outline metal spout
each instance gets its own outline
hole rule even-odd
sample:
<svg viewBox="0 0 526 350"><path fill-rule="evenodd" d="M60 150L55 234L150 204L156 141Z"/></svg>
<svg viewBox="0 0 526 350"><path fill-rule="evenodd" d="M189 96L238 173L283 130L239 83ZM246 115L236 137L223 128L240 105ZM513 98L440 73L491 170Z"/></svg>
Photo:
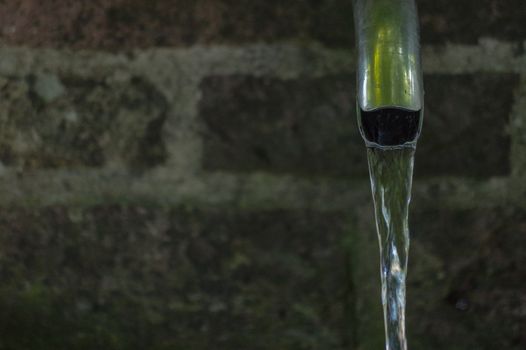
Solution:
<svg viewBox="0 0 526 350"><path fill-rule="evenodd" d="M354 16L356 32L356 43L358 54L357 77L357 105L359 126L367 146L396 147L415 144L420 133L423 119L423 83L421 66L417 10L414 0L354 0Z"/></svg>

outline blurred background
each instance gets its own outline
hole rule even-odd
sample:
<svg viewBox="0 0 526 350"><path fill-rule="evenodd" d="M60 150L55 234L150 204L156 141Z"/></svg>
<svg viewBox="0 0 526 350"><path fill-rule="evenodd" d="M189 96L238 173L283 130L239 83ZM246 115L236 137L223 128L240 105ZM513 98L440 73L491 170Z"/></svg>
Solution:
<svg viewBox="0 0 526 350"><path fill-rule="evenodd" d="M191 349L382 349L384 344L378 253L364 146L357 129L355 112L354 39L351 0L285 1L265 0L3 0L0 9L0 349ZM426 91L424 131L417 152L411 219L412 237L408 283L408 328L410 349L526 349L526 2L522 0L419 0Z"/></svg>

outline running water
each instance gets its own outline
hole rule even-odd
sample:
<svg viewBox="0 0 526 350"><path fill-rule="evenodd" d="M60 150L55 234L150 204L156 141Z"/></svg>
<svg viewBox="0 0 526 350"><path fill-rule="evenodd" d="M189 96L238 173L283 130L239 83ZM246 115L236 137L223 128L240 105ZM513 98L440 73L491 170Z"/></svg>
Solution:
<svg viewBox="0 0 526 350"><path fill-rule="evenodd" d="M381 267L382 297L386 335L386 350L407 350L407 344L405 330L405 310L406 300L405 286L409 246L408 209L410 204L415 145L407 146L402 148L392 148L368 147L367 149L372 192L374 201L376 224L380 248Z"/></svg>

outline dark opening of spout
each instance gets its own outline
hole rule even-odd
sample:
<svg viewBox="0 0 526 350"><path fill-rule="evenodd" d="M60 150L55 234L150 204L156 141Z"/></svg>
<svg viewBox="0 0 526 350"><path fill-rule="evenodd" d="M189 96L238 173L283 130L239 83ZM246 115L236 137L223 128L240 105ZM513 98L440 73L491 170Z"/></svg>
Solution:
<svg viewBox="0 0 526 350"><path fill-rule="evenodd" d="M375 144L379 146L402 146L406 144L415 142L418 136L420 125L420 121L421 115L420 111L412 111L399 108L383 108L370 111L359 110L360 114L360 125L363 137L368 144Z"/></svg>

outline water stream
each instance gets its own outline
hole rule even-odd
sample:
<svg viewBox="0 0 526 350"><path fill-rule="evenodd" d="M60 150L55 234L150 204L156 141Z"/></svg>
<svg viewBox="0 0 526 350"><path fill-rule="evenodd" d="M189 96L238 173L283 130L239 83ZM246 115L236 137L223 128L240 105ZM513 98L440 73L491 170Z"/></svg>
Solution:
<svg viewBox="0 0 526 350"><path fill-rule="evenodd" d="M407 350L407 344L405 329L405 310L406 300L405 285L407 269L409 243L408 212L411 195L412 179L415 149L414 145L401 148L389 149L377 147L368 147L367 150L372 191L374 201L376 224L380 248L381 268L382 298L386 335L386 350Z"/></svg>

